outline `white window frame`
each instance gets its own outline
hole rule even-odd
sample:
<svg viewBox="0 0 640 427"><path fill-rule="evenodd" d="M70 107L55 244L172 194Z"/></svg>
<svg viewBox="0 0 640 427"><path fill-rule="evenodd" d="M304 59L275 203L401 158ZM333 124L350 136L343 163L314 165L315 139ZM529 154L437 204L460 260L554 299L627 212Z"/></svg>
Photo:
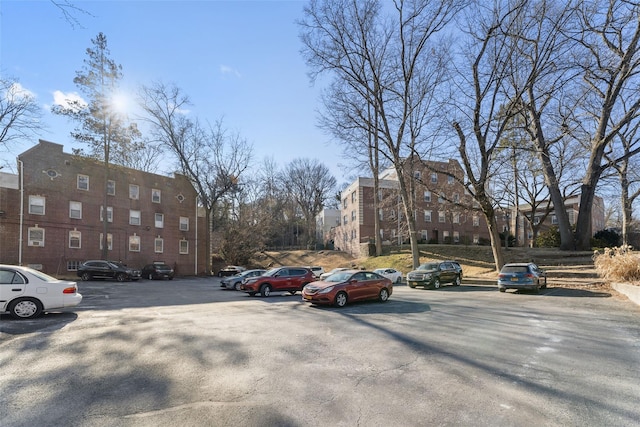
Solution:
<svg viewBox="0 0 640 427"><path fill-rule="evenodd" d="M158 237L154 239L154 252L157 253L163 253L164 242L163 238Z"/></svg>
<svg viewBox="0 0 640 427"><path fill-rule="evenodd" d="M34 196L30 195L29 198L29 214L38 215L45 215L46 211L46 198L42 196ZM42 211L43 212L37 212L34 208L36 207L40 207ZM37 203L40 202L42 203Z"/></svg>
<svg viewBox="0 0 640 427"><path fill-rule="evenodd" d="M106 188L107 194L107 195L114 196L116 195L116 181L112 180L108 180L107 185L107 190Z"/></svg>
<svg viewBox="0 0 640 427"><path fill-rule="evenodd" d="M424 191L424 202L431 202L431 191L430 191L426 190L428 191Z"/></svg>
<svg viewBox="0 0 640 427"><path fill-rule="evenodd" d="M182 231L189 231L189 218L187 217L183 217L181 216L179 220L179 230Z"/></svg>
<svg viewBox="0 0 640 427"><path fill-rule="evenodd" d="M107 206L107 222L113 222L113 207L109 206ZM100 220L101 222L104 221L104 206L101 205L100 210Z"/></svg>
<svg viewBox="0 0 640 427"><path fill-rule="evenodd" d="M128 243L129 252L140 252L141 244L141 237L136 234L129 236Z"/></svg>
<svg viewBox="0 0 640 427"><path fill-rule="evenodd" d="M164 228L164 214L160 213L155 213L154 216L154 220L155 228Z"/></svg>
<svg viewBox="0 0 640 427"><path fill-rule="evenodd" d="M437 183L438 181L438 173L436 172L432 172L431 175L431 182L433 183Z"/></svg>
<svg viewBox="0 0 640 427"><path fill-rule="evenodd" d="M35 227L28 227L28 246L39 247L44 247L45 243L45 229L41 228L36 225ZM41 236L35 236L31 233L37 233L41 234Z"/></svg>
<svg viewBox="0 0 640 427"><path fill-rule="evenodd" d="M141 211L137 210L130 210L129 219L129 224L132 225L141 225Z"/></svg>
<svg viewBox="0 0 640 427"><path fill-rule="evenodd" d="M69 218L74 219L82 219L82 202L73 201L69 201ZM77 216L74 216L74 212L77 212Z"/></svg>
<svg viewBox="0 0 640 427"><path fill-rule="evenodd" d="M131 184L129 184L129 198L133 200L139 200L140 196L140 189L139 185Z"/></svg>
<svg viewBox="0 0 640 427"><path fill-rule="evenodd" d="M424 222L428 222L428 223L432 222L432 210L425 210L424 213Z"/></svg>
<svg viewBox="0 0 640 427"><path fill-rule="evenodd" d="M445 223L446 221L446 216L444 211L439 211L438 214L439 214L438 221L440 223Z"/></svg>
<svg viewBox="0 0 640 427"><path fill-rule="evenodd" d="M113 236L111 233L107 233L107 249L109 250L113 250ZM103 248L103 238L104 234L100 232L99 237L99 247L101 251Z"/></svg>
<svg viewBox="0 0 640 427"><path fill-rule="evenodd" d="M179 253L182 254L188 254L189 252L189 241L184 239L179 241Z"/></svg>
<svg viewBox="0 0 640 427"><path fill-rule="evenodd" d="M152 197L151 196L152 202L153 203L161 203L161 190L157 189L152 189L151 193Z"/></svg>
<svg viewBox="0 0 640 427"><path fill-rule="evenodd" d="M80 231L74 230L70 230L69 233L69 248L72 249L81 249L82 247L82 234ZM77 241L77 246L73 246L72 242Z"/></svg>
<svg viewBox="0 0 640 427"><path fill-rule="evenodd" d="M88 175L81 174L77 174L77 189L80 190L85 191L89 191L89 184L90 180Z"/></svg>

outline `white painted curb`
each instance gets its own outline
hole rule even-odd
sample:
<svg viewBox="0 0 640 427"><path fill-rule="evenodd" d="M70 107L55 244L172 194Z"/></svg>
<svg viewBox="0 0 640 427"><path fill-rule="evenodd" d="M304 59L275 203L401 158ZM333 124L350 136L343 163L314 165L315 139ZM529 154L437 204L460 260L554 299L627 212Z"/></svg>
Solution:
<svg viewBox="0 0 640 427"><path fill-rule="evenodd" d="M633 302L638 305L640 305L640 286L631 285L622 283L613 283L612 286L615 290L625 295Z"/></svg>

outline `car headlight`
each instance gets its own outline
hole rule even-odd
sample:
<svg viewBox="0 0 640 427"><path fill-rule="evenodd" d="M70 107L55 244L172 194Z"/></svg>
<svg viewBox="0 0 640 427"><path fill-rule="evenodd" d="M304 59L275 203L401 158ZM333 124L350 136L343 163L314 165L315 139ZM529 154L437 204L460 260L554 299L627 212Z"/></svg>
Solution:
<svg viewBox="0 0 640 427"><path fill-rule="evenodd" d="M334 288L334 286L330 286L330 287L325 288L318 292L318 293L323 294L325 294L331 292Z"/></svg>
<svg viewBox="0 0 640 427"><path fill-rule="evenodd" d="M245 284L248 284L253 283L257 281L257 279L253 279L254 278L250 279L245 279L247 280L242 282Z"/></svg>

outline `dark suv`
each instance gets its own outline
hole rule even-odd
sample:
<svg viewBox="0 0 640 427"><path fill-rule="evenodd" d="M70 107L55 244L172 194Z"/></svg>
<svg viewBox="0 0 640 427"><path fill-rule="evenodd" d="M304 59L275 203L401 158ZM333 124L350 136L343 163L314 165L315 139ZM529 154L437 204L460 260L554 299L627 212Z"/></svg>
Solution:
<svg viewBox="0 0 640 427"><path fill-rule="evenodd" d="M172 280L174 277L174 269L165 263L163 262L157 261L143 267L142 272L142 277L150 280L167 279Z"/></svg>
<svg viewBox="0 0 640 427"><path fill-rule="evenodd" d="M114 261L96 260L91 260L85 262L78 267L77 274L82 280L86 281L94 279L115 279L121 282L129 280L138 280L141 276L141 270L131 268L119 262Z"/></svg>
<svg viewBox="0 0 640 427"><path fill-rule="evenodd" d="M298 291L301 291L305 285L316 280L315 276L309 268L303 267L278 267L270 270L260 276L247 279L245 283L241 284L240 289L252 296L259 292L264 297L269 297L272 291L287 291L293 295Z"/></svg>
<svg viewBox="0 0 640 427"><path fill-rule="evenodd" d="M430 288L438 289L442 283L451 283L455 286L459 286L462 279L462 269L458 262L454 261L434 261L422 264L416 270L412 271L407 274L407 283L409 287L414 288L417 286L424 286L425 289Z"/></svg>

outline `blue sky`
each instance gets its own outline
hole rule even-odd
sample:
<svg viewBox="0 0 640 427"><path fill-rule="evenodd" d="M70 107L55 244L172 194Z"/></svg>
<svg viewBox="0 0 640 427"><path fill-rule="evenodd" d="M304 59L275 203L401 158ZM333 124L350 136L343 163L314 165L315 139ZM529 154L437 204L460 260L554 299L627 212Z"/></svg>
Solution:
<svg viewBox="0 0 640 427"><path fill-rule="evenodd" d="M82 66L92 39L101 31L106 35L112 59L123 66L122 90L130 96L130 109L138 86L160 80L166 83L176 83L192 100L191 113L201 120L215 121L223 117L226 129L240 133L254 148L255 163L261 163L265 157L273 157L280 167L297 157L317 159L331 169L339 183L344 180L338 165L341 150L316 126L320 91L319 85L312 86L307 75L308 70L300 54L301 44L296 20L302 18L303 1L222 1L212 0L190 1L72 1L90 14L75 13L83 28L73 27L49 0L29 1L1 0L0 5L0 70L3 75L17 77L23 88L33 93L45 110L44 121L48 128L40 137L63 145L66 152L79 145L68 135L74 125L65 118L52 115L48 110L56 99L79 91L72 81ZM10 153L1 153L13 166L15 156L38 142L36 138L12 145Z"/></svg>

